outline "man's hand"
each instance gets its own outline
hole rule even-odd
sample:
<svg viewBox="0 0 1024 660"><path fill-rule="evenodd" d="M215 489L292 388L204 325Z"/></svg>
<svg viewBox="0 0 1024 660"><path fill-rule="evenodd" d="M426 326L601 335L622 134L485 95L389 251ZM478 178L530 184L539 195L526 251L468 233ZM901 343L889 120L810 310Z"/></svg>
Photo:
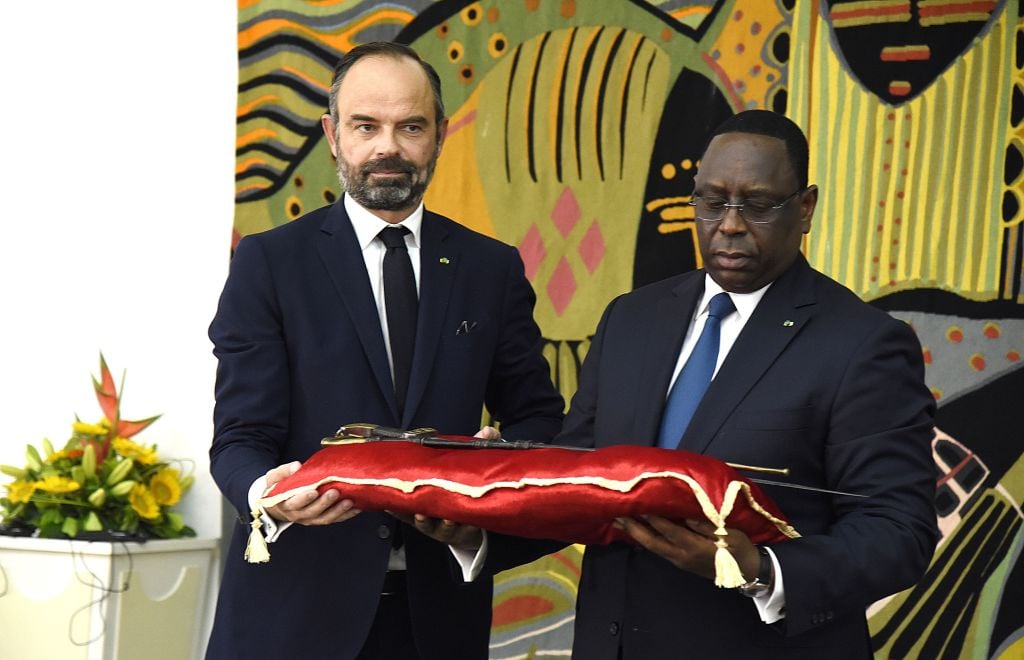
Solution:
<svg viewBox="0 0 1024 660"><path fill-rule="evenodd" d="M338 491L331 489L320 495L314 487L301 492L274 506L266 509L267 514L277 520L283 520L304 525L325 525L348 520L361 512L353 507L353 502L348 499L341 499ZM295 473L301 465L297 460L277 467L267 472L266 478L268 489L282 479Z"/></svg>
<svg viewBox="0 0 1024 660"><path fill-rule="evenodd" d="M479 527L459 524L453 521L429 517L421 514L416 514L412 516L391 512L390 513L404 522L414 527L422 533L440 542L460 550L475 552L479 549L483 541L483 534Z"/></svg>
<svg viewBox="0 0 1024 660"><path fill-rule="evenodd" d="M642 520L634 518L620 518L615 521L617 525L645 548L663 557L679 568L710 579L715 577L714 555L717 549L714 525L706 521L687 520L685 525L679 525L659 516L649 516ZM757 576L760 564L757 548L741 530L727 528L726 541L730 552L734 555L745 579L750 580Z"/></svg>
<svg viewBox="0 0 1024 660"><path fill-rule="evenodd" d="M497 428L490 426L485 426L478 431L473 437L489 440L501 440L501 433Z"/></svg>

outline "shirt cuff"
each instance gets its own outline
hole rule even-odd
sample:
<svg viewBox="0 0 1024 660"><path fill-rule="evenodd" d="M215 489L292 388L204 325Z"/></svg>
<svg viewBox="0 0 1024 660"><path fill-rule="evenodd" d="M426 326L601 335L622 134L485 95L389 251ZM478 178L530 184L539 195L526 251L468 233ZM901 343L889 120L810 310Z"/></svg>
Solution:
<svg viewBox="0 0 1024 660"><path fill-rule="evenodd" d="M272 543L276 541L285 530L293 524L291 521L278 521L274 519L261 509L262 532L267 543ZM251 511L257 510L257 502L267 490L267 485L266 476L264 475L256 479L248 491L247 500Z"/></svg>
<svg viewBox="0 0 1024 660"><path fill-rule="evenodd" d="M773 567L773 583L771 592L752 598L762 622L769 624L785 619L785 598L783 578L780 564L770 548L764 546L769 556Z"/></svg>
<svg viewBox="0 0 1024 660"><path fill-rule="evenodd" d="M483 538L480 548L475 551L464 550L449 546L450 550L459 564L461 569L464 582L472 582L478 577L481 572L486 559L488 544L488 536L486 530L481 530Z"/></svg>

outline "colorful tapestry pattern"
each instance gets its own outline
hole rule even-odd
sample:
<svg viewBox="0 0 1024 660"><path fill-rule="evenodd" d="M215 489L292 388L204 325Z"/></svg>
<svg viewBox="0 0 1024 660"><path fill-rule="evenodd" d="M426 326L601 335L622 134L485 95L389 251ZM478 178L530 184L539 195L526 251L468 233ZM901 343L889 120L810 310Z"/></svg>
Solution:
<svg viewBox="0 0 1024 660"><path fill-rule="evenodd" d="M944 537L929 572L917 587L873 605L868 618L878 658L1024 657L1024 530L1024 438L1009 406L1024 393L1024 30L1018 2L931 0L650 0L405 0L390 2L327 0L240 0L235 238L282 224L338 198L338 181L319 124L334 63L350 47L370 40L393 39L413 45L441 73L451 126L426 205L519 248L538 297L537 313L556 383L568 399L601 311L613 295L701 265L689 195L707 132L724 118L748 107L784 111L806 130L811 140L811 179L822 191L814 227L803 247L812 264L916 329L924 348L928 382L939 405L934 452L938 489L936 504ZM568 657L582 548L575 546L497 579L491 649L495 659Z"/></svg>

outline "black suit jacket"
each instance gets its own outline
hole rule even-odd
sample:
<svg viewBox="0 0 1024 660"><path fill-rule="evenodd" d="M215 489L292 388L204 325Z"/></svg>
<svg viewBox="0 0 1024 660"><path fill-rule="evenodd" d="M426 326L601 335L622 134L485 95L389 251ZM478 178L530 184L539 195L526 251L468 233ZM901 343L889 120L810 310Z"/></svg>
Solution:
<svg viewBox="0 0 1024 660"><path fill-rule="evenodd" d="M363 421L406 428L432 426L446 433L471 435L479 428L483 404L501 422L504 438L548 440L560 429L563 401L551 384L549 367L541 354L541 336L532 316L535 298L515 249L471 231L440 215L425 212L421 235L420 303L415 352L404 416L399 418L381 329L364 262L343 203L339 202L281 227L240 240L210 333L218 360L214 439L210 453L213 477L240 515L225 567L208 658L354 658L374 618L396 520L383 513L365 512L343 523L319 527L292 526L271 547L270 563L251 566L243 560L249 517L246 491L268 469L289 461L307 459L340 424ZM448 548L406 527L404 533L413 631L423 658L478 660L487 656L491 608L491 579L464 584ZM520 542L492 535L485 575L526 560Z"/></svg>
<svg viewBox="0 0 1024 660"><path fill-rule="evenodd" d="M791 482L871 496L865 499L829 496L765 486L803 538L771 545L782 567L787 615L781 624L764 625L750 599L678 569L652 553L622 544L586 548L578 601L574 657L589 660L615 659L621 644L624 660L692 657L866 658L870 653L864 609L875 600L912 585L926 569L938 537L934 509L934 467L930 452L934 400L924 383L921 349L912 330L811 268L802 257L770 287L742 331L709 388L682 440L681 447L737 463L789 468ZM697 271L644 287L613 300L600 322L559 442L600 446L625 443L654 444L678 350L704 287L705 271Z"/></svg>

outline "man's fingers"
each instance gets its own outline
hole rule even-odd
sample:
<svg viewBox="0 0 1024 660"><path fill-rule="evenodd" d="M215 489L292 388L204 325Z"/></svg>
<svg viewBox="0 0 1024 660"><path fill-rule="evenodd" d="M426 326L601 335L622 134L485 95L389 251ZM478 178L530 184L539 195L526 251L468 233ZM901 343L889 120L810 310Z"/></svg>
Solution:
<svg viewBox="0 0 1024 660"><path fill-rule="evenodd" d="M624 518L617 518L616 522L619 527L645 548L652 549L652 545L658 540L658 536L654 532L651 527L646 524L642 521L632 518L622 517Z"/></svg>
<svg viewBox="0 0 1024 660"><path fill-rule="evenodd" d="M350 499L342 499L338 491L331 489L322 494L318 493L314 488L295 495L275 507L276 512L289 521L300 524L309 525L324 525L349 519L360 512L353 508L354 504Z"/></svg>
<svg viewBox="0 0 1024 660"><path fill-rule="evenodd" d="M307 521L306 524L313 525L326 525L345 521L359 514L360 510L353 508L353 503L349 500L343 500L326 509L319 515Z"/></svg>
<svg viewBox="0 0 1024 660"><path fill-rule="evenodd" d="M305 491L297 493L291 497L283 501L278 507L283 510L297 513L313 505L319 500L326 498L327 504L332 503L337 496L336 491L330 491L321 496L316 489L311 488Z"/></svg>
<svg viewBox="0 0 1024 660"><path fill-rule="evenodd" d="M694 535L714 541L715 537L715 527L709 524L701 525L694 521L687 520L684 526L659 516L645 516L645 522L660 535L674 544L678 545L692 539Z"/></svg>
<svg viewBox="0 0 1024 660"><path fill-rule="evenodd" d="M694 532L700 535L714 540L716 528L714 524L706 520L686 519L685 523L688 528Z"/></svg>
<svg viewBox="0 0 1024 660"><path fill-rule="evenodd" d="M411 519L410 523L420 532L439 542L456 547L467 549L479 548L483 540L481 530L477 527L461 524L451 520L434 518L421 514L415 514Z"/></svg>
<svg viewBox="0 0 1024 660"><path fill-rule="evenodd" d="M489 440L500 440L501 435L497 428L491 426L487 426L480 429L473 437Z"/></svg>
<svg viewBox="0 0 1024 660"><path fill-rule="evenodd" d="M292 462L278 466L270 470L266 474L267 487L274 485L279 481L295 473L301 467L301 463L297 461Z"/></svg>

